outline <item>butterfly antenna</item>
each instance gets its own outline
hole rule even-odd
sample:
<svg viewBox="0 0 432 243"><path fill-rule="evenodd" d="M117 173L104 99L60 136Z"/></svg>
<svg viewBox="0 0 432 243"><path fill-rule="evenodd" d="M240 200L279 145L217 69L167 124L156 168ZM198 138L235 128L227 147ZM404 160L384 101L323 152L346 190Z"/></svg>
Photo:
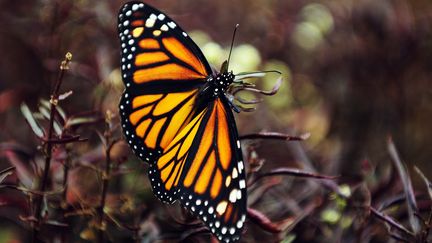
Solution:
<svg viewBox="0 0 432 243"><path fill-rule="evenodd" d="M236 32L239 26L239 24L236 24L233 34L231 44L229 53L227 66L229 66L230 59L232 51L235 38Z"/></svg>

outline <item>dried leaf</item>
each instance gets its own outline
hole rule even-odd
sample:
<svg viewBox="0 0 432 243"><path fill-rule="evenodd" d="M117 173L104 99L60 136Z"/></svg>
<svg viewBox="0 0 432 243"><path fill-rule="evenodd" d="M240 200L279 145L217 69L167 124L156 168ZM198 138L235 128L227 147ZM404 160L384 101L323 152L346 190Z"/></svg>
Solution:
<svg viewBox="0 0 432 243"><path fill-rule="evenodd" d="M275 224L271 222L271 220L265 215L259 211L251 208L248 208L247 211L248 218L253 222L259 226L264 230L273 233L279 233L282 231L281 230L278 225Z"/></svg>
<svg viewBox="0 0 432 243"><path fill-rule="evenodd" d="M64 122L67 118L65 111L59 106L57 104L56 109L56 111L58 115L62 118L62 119Z"/></svg>
<svg viewBox="0 0 432 243"><path fill-rule="evenodd" d="M60 136L61 135L63 130L57 121L54 121L53 124L53 128L57 136Z"/></svg>
<svg viewBox="0 0 432 243"><path fill-rule="evenodd" d="M66 121L65 127L80 126L80 125L91 124L98 122L101 119L97 117L73 117L75 118L71 118Z"/></svg>
<svg viewBox="0 0 432 243"><path fill-rule="evenodd" d="M42 138L44 137L44 132L42 127L38 124L28 106L24 103L22 103L20 108L23 115L30 126L32 130L37 137Z"/></svg>
<svg viewBox="0 0 432 243"><path fill-rule="evenodd" d="M33 183L34 174L29 164L31 162L27 161L24 161L19 157L15 151L9 150L5 150L5 155L8 159L10 164L11 163L16 169L17 175L20 181L25 187L30 188L32 187Z"/></svg>
<svg viewBox="0 0 432 243"><path fill-rule="evenodd" d="M44 106L39 106L39 112L44 118L48 120L50 116L50 112L49 109Z"/></svg>
<svg viewBox="0 0 432 243"><path fill-rule="evenodd" d="M0 183L2 183L5 178L12 174L13 174L13 172L15 169L15 167L10 167L5 169L1 171L0 172Z"/></svg>
<svg viewBox="0 0 432 243"><path fill-rule="evenodd" d="M48 100L42 99L40 100L40 104L49 110L51 109L51 104Z"/></svg>
<svg viewBox="0 0 432 243"><path fill-rule="evenodd" d="M130 149L128 145L124 140L120 140L113 144L110 149L110 156L111 160L118 163L122 163L126 161L130 152Z"/></svg>
<svg viewBox="0 0 432 243"><path fill-rule="evenodd" d="M99 173L93 169L89 167L80 166L76 167L69 172L68 179L68 189L66 195L67 202L72 205L78 204L87 205L91 205L95 206L99 204L101 192L101 183Z"/></svg>
<svg viewBox="0 0 432 243"><path fill-rule="evenodd" d="M69 97L69 96L73 94L73 91L71 90L69 91L59 95L58 99L60 100L64 100Z"/></svg>
<svg viewBox="0 0 432 243"><path fill-rule="evenodd" d="M432 200L432 184L427 178L420 170L418 167L414 166L415 171L421 176L427 187L428 193L431 200Z"/></svg>
<svg viewBox="0 0 432 243"><path fill-rule="evenodd" d="M70 226L66 223L65 223L53 220L48 220L43 223L49 225L53 226L66 227Z"/></svg>
<svg viewBox="0 0 432 243"><path fill-rule="evenodd" d="M95 234L94 230L95 229L88 228L84 229L80 234L80 237L85 240L91 241L95 241L96 239L96 232Z"/></svg>
<svg viewBox="0 0 432 243"><path fill-rule="evenodd" d="M406 198L410 224L415 234L418 234L421 230L421 223L419 219L416 215L419 215L416 201L410 177L408 173L405 164L401 160L398 154L395 145L390 138L388 141L388 150L394 164L398 172L402 182Z"/></svg>

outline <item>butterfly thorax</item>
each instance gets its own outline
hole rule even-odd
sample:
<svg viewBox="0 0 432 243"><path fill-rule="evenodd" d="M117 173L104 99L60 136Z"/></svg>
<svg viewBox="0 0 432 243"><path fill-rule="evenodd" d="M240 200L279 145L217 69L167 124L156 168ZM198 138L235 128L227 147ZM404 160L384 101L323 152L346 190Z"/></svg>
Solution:
<svg viewBox="0 0 432 243"><path fill-rule="evenodd" d="M216 99L224 96L227 89L233 83L235 76L232 72L221 72L209 75L206 79L206 82L199 91L199 93L196 98L196 107L198 111L200 111L205 108L208 104Z"/></svg>
<svg viewBox="0 0 432 243"><path fill-rule="evenodd" d="M233 73L231 72L226 72L222 73L218 73L215 75L209 75L206 80L207 82L201 90L200 95L208 97L208 96L212 96L212 98L216 98L221 96L233 82L235 77Z"/></svg>
<svg viewBox="0 0 432 243"><path fill-rule="evenodd" d="M231 72L222 72L218 73L209 75L206 79L206 83L202 87L199 92L197 96L196 101L197 110L200 110L205 107L212 101L220 97L224 96L227 89L233 82L235 75Z"/></svg>

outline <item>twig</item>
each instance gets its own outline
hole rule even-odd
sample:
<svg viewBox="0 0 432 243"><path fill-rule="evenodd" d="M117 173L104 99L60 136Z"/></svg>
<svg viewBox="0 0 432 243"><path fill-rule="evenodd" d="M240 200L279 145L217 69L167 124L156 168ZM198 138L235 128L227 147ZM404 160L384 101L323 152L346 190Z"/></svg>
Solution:
<svg viewBox="0 0 432 243"><path fill-rule="evenodd" d="M425 228L424 228L422 233L421 236L421 242L429 242L427 241L429 234L432 222L432 209L429 213L427 221L425 223Z"/></svg>
<svg viewBox="0 0 432 243"><path fill-rule="evenodd" d="M43 171L43 175L41 183L39 187L38 191L43 192L46 190L50 168L52 153L53 143L48 141L52 139L54 127L54 119L56 112L56 107L58 103L58 95L60 87L62 83L65 72L68 68L68 64L69 64L72 58L72 54L68 52L65 57L60 66L60 71L53 91L51 96L50 103L50 116L48 132L46 147L45 152L45 163ZM34 217L36 218L36 222L31 224L32 230L32 242L36 242L37 238L38 229L40 224L42 203L43 201L43 196L37 196L35 199L35 204Z"/></svg>
<svg viewBox="0 0 432 243"><path fill-rule="evenodd" d="M14 172L16 168L13 166L11 167L9 167L1 171L0 172L0 183L2 183L2 182L5 178L13 173L13 170Z"/></svg>
<svg viewBox="0 0 432 243"><path fill-rule="evenodd" d="M369 207L370 211L374 216L383 221L387 223L401 232L414 238L414 234L407 229L405 227L398 223L388 216L378 211L374 208L373 207Z"/></svg>
<svg viewBox="0 0 432 243"><path fill-rule="evenodd" d="M338 178L338 176L332 176L322 175L310 172L302 171L298 169L288 168L278 168L263 174L258 175L251 183L252 184L256 183L259 180L265 177L280 175L286 175L300 177L318 179L322 179L333 180Z"/></svg>
<svg viewBox="0 0 432 243"><path fill-rule="evenodd" d="M104 211L109 184L109 182L111 175L111 159L110 154L112 146L118 141L116 140L111 141L111 122L110 124L111 117L109 111L106 119L107 125L107 129L104 135L106 147L105 152L106 158L105 169L102 175L102 190L101 201L99 206L96 210L97 216L98 237L97 238L99 243L104 242L104 233L106 225L105 224L105 216Z"/></svg>
<svg viewBox="0 0 432 243"><path fill-rule="evenodd" d="M392 159L394 165L397 170L399 175L402 182L403 188L405 193L407 206L408 210L408 214L410 225L412 229L416 235L421 231L421 224L419 219L415 216L418 212L417 204L414 193L411 180L409 174L405 165L400 158L395 146L391 138L388 138L388 151Z"/></svg>
<svg viewBox="0 0 432 243"><path fill-rule="evenodd" d="M43 139L44 142L54 144L65 144L75 142L84 142L89 140L86 138L82 138L78 135L74 135L76 136L67 137L56 139Z"/></svg>
<svg viewBox="0 0 432 243"><path fill-rule="evenodd" d="M290 141L301 141L306 139L309 138L310 134L309 133L303 134L299 136L292 136L287 134L274 132L259 132L261 133L256 133L248 134L240 136L239 137L240 140L251 139L276 139Z"/></svg>
<svg viewBox="0 0 432 243"><path fill-rule="evenodd" d="M247 217L253 222L258 225L263 229L268 232L275 233L280 233L281 231L280 226L272 222L271 221L267 216L257 210L251 208L247 208Z"/></svg>

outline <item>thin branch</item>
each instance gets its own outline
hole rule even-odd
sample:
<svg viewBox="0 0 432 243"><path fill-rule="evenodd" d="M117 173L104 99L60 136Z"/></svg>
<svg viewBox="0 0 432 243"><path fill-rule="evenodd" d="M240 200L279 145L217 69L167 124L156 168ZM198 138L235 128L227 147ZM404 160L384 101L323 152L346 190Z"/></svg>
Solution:
<svg viewBox="0 0 432 243"><path fill-rule="evenodd" d="M105 139L106 147L105 152L106 158L105 169L102 175L103 184L102 185L102 192L100 206L96 209L96 213L98 222L98 242L100 243L104 242L105 220L104 208L105 208L107 194L109 185L109 181L111 176L111 158L110 154L112 146L118 141L116 140L111 141L111 135L110 116L111 115L107 114L107 130L104 135Z"/></svg>
<svg viewBox="0 0 432 243"><path fill-rule="evenodd" d="M322 175L310 172L302 171L298 169L288 168L277 168L279 169L270 170L272 171L263 174L257 175L255 179L250 183L253 184L265 177L275 176L280 175L284 175L300 177L307 178L318 179L322 179L333 180L339 178L336 176L330 176Z"/></svg>
<svg viewBox="0 0 432 243"><path fill-rule="evenodd" d="M286 134L274 132L261 132L259 133L253 133L240 136L239 137L240 140L253 139L274 139L290 141L301 141L305 140L310 137L310 133L306 133L299 136L293 136Z"/></svg>
<svg viewBox="0 0 432 243"><path fill-rule="evenodd" d="M401 232L414 238L414 234L407 229L403 226L387 215L384 214L380 212L374 208L373 207L369 207L370 211L374 216L400 231Z"/></svg>
<svg viewBox="0 0 432 243"><path fill-rule="evenodd" d="M68 52L65 57L60 66L60 71L53 91L51 97L50 104L50 116L47 140L48 141L52 139L53 134L54 130L54 123L56 111L56 107L58 103L58 95L60 87L62 83L65 72L68 68L68 64L69 64L72 58L72 54ZM47 141L45 150L45 163L43 171L43 176L38 191L43 193L46 189L48 181L49 174L51 162L52 154L53 143ZM42 204L43 200L43 196L37 196L35 199L35 204L34 217L36 218L36 222L31 224L32 229L32 242L36 242L39 225L40 225Z"/></svg>
<svg viewBox="0 0 432 243"><path fill-rule="evenodd" d="M280 233L281 231L280 227L274 223L265 215L259 211L251 208L247 208L247 217L253 222L259 226L264 230L268 232L275 233Z"/></svg>
<svg viewBox="0 0 432 243"><path fill-rule="evenodd" d="M13 172L16 168L13 166L11 167L9 167L1 171L0 172L0 183L7 177L13 173Z"/></svg>
<svg viewBox="0 0 432 243"><path fill-rule="evenodd" d="M411 227L415 234L419 233L421 230L421 224L419 219L414 215L418 214L418 209L417 204L414 193L411 180L409 174L405 165L400 158L396 148L391 138L389 138L388 143L388 151L392 159L394 165L397 170L401 180L405 194L408 211L409 220Z"/></svg>
<svg viewBox="0 0 432 243"><path fill-rule="evenodd" d="M80 136L78 135L74 135L76 136L67 137L56 139L43 139L43 141L47 143L58 144L64 144L76 142L84 142L89 140L86 138L80 138Z"/></svg>

